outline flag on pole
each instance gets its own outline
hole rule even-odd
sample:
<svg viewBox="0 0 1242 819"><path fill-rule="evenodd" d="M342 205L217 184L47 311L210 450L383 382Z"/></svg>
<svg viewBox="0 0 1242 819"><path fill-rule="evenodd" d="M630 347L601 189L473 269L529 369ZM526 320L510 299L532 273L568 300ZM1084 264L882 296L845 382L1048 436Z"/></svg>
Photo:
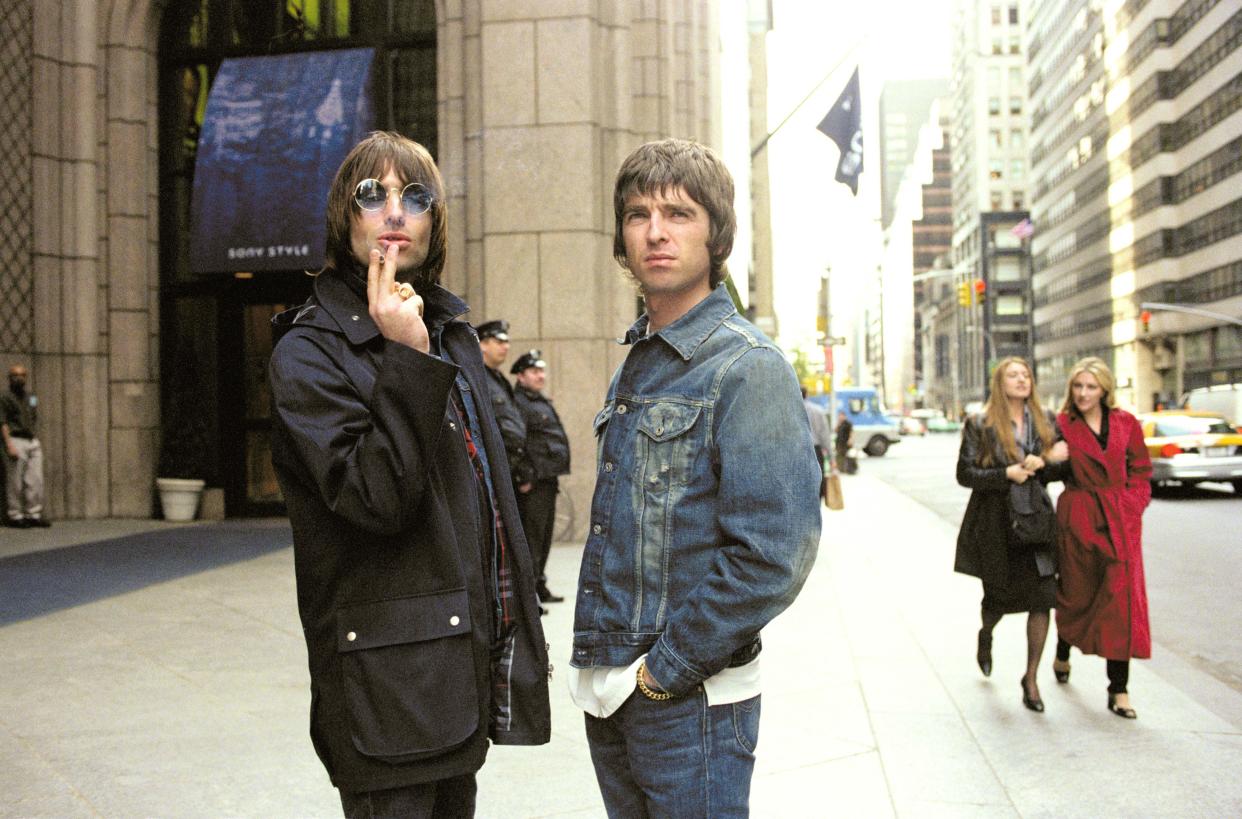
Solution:
<svg viewBox="0 0 1242 819"><path fill-rule="evenodd" d="M857 195L859 176L863 170L863 138L861 122L861 99L859 89L859 71L857 67L839 97L817 128L837 144L840 154L835 179L845 184Z"/></svg>
<svg viewBox="0 0 1242 819"><path fill-rule="evenodd" d="M1028 218L1024 218L1011 229L1011 233L1016 237L1020 239L1026 239L1031 237L1034 232L1034 227L1032 221Z"/></svg>

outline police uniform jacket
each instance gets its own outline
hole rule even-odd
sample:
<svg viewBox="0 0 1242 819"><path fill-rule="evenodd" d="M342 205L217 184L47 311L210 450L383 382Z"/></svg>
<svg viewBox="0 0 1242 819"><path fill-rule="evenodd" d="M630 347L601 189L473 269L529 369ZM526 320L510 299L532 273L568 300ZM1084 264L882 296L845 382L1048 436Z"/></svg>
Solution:
<svg viewBox="0 0 1242 819"><path fill-rule="evenodd" d="M570 472L570 453L568 439L564 428L551 402L541 392L529 390L519 384L515 389L516 403L521 412L527 428L526 450L534 469L536 480L552 479Z"/></svg>
<svg viewBox="0 0 1242 819"><path fill-rule="evenodd" d="M280 337L269 364L273 401L273 459L293 528L298 607L307 645L311 685L311 737L334 785L349 792L391 788L475 772L483 763L489 739L500 744L540 744L549 741L548 664L529 556L509 481L493 480L494 494L508 537L515 623L506 642L506 694L493 701L492 617L495 597L482 570L483 519L473 468L450 395L459 371L473 396L489 395L477 338L468 324L455 318L467 309L463 301L440 287L424 289L427 325L455 364L384 339L370 318L361 285L330 271L317 277L310 301L273 319ZM475 400L486 454L493 469L503 475L508 466L489 400Z"/></svg>
<svg viewBox="0 0 1242 819"><path fill-rule="evenodd" d="M521 412L516 405L513 387L503 373L489 367L485 367L492 406L508 458L513 485L521 485L534 481L534 470L525 451L527 433L526 425Z"/></svg>

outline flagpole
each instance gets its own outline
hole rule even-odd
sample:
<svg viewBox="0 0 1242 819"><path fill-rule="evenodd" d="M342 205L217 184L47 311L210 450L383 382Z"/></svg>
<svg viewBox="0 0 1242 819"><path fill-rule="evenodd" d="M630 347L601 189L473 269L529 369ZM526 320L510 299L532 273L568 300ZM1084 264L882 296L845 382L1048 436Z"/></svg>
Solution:
<svg viewBox="0 0 1242 819"><path fill-rule="evenodd" d="M845 54L824 76L814 87L784 118L771 132L767 133L764 137L751 151L752 160L764 149L769 141L810 99L816 95L823 86L859 49L865 40L865 38L856 42Z"/></svg>

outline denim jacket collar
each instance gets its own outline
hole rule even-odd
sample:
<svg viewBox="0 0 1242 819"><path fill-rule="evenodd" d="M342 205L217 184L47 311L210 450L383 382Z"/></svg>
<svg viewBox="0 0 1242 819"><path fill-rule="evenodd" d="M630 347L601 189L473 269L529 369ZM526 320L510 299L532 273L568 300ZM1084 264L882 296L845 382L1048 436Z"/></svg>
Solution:
<svg viewBox="0 0 1242 819"><path fill-rule="evenodd" d="M684 360L689 361L702 343L728 318L736 313L736 309L725 283L720 283L710 294L675 321L653 334L672 346ZM622 344L632 344L646 336L649 318L645 312L629 329L622 340Z"/></svg>

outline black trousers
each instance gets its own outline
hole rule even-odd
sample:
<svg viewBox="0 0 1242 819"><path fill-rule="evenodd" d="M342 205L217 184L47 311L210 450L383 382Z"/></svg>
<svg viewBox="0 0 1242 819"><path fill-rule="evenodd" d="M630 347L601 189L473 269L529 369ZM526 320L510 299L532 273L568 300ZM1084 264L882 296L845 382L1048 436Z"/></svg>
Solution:
<svg viewBox="0 0 1242 819"><path fill-rule="evenodd" d="M1112 694L1127 693L1129 670L1129 660L1112 660L1106 658L1106 671L1109 681L1108 692ZM1071 645L1058 637L1056 652L1056 659L1061 662L1067 662L1070 658Z"/></svg>
<svg viewBox="0 0 1242 819"><path fill-rule="evenodd" d="M539 588L546 589L546 576L545 571L553 535L558 479L554 478L536 480L528 493L516 492L520 518L531 553Z"/></svg>
<svg viewBox="0 0 1242 819"><path fill-rule="evenodd" d="M385 790L358 792L340 792L343 814L346 819L464 819L474 816L477 790L475 774L468 774L432 782Z"/></svg>

